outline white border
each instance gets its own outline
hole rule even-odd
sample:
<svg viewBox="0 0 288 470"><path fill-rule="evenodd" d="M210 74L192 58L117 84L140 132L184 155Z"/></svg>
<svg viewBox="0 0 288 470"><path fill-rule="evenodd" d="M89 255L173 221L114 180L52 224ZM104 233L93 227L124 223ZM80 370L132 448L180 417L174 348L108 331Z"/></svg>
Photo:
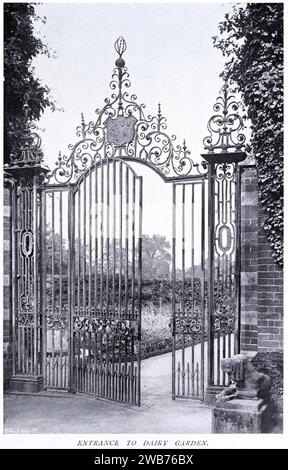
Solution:
<svg viewBox="0 0 288 470"><path fill-rule="evenodd" d="M110 446L99 447L94 445L80 446L78 441L117 440L120 444L111 448L128 449L127 440L136 440L136 445L132 448L143 448L144 441L167 441L167 445L160 448L183 449L198 449L209 448L214 449L218 448L225 449L273 449L288 448L288 438L287 434L288 414L284 415L284 434L262 434L258 435L228 434L223 435L209 434L142 434L48 434L3 434L3 407L2 405L0 413L1 425L0 448L5 449L21 448L40 449L67 449L72 448L102 450L110 448ZM86 1L87 3L179 3L177 2L159 0L155 2L151 0L127 0L123 2L116 0L112 2ZM0 171L1 178L0 205L0 213L2 216L3 198L3 172ZM194 441L195 445L187 446L176 445L176 441ZM284 376L287 377L287 347L284 351ZM3 265L3 253L0 249L0 278L3 279L2 273ZM3 406L3 374L2 372L0 387L1 401ZM284 344L288 344L286 322L284 320ZM3 345L3 321L0 321L0 338ZM237 3L235 2L210 0L204 3ZM49 0L42 3L81 3L73 1L54 2ZM251 3L280 3L272 0L268 1L264 0ZM286 410L287 400L287 390L285 390L284 399L284 410ZM3 5L1 5L1 28L3 28ZM3 293L1 288L0 299L0 305L3 305ZM3 358L1 353L0 366L3 372ZM1 222L0 234L3 241L3 227ZM3 124L1 130L1 140L3 149ZM285 247L287 246L288 236L285 230ZM287 6L284 4L284 19L287 14ZM284 272L284 286L287 285L286 272ZM287 136L285 134L285 148L288 148ZM180 3L201 3L187 0ZM151 445L146 448L159 448L157 445ZM287 194L287 185L285 185L285 202ZM3 94L1 94L1 102L3 110ZM284 303L284 313L286 309L286 297ZM2 73L3 78L3 61L1 61ZM287 113L285 109L285 118L287 123ZM285 33L285 46L287 40ZM3 37L3 29L0 36Z"/></svg>

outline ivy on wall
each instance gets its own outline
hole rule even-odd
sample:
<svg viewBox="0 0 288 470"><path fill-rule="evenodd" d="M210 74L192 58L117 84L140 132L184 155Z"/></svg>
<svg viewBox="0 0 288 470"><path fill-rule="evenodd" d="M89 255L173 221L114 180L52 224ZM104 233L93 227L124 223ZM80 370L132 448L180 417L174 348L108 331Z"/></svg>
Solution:
<svg viewBox="0 0 288 470"><path fill-rule="evenodd" d="M248 3L243 7L235 5L230 13L226 14L224 21L219 24L220 35L213 38L214 46L219 49L227 59L224 73L238 86L247 110L247 117L251 122L251 146L247 150L252 152L256 160L259 184L259 196L264 210L265 218L264 228L273 251L273 257L282 268L283 264L283 3Z"/></svg>

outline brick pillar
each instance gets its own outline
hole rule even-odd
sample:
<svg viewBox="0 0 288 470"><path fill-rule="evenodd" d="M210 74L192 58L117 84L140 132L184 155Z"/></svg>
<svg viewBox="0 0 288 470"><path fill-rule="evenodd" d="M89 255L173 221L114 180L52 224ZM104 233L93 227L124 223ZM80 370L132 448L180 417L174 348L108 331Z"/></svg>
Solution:
<svg viewBox="0 0 288 470"><path fill-rule="evenodd" d="M258 193L257 174L255 166L242 166L241 169L241 352L257 351L258 339L257 341L258 305L258 222Z"/></svg>
<svg viewBox="0 0 288 470"><path fill-rule="evenodd" d="M241 169L241 351L251 353L259 351L283 351L283 272L272 256L272 251L263 228L265 217L258 195L258 186L257 171L255 165L243 165Z"/></svg>
<svg viewBox="0 0 288 470"><path fill-rule="evenodd" d="M3 359L4 379L4 389L8 388L11 375L12 375L12 307L11 303L12 299L11 291L12 265L11 261L12 257L11 248L11 191L8 183L4 188L3 201L4 199L3 216L3 247L4 251L3 256L3 331L4 335L3 339L4 355Z"/></svg>

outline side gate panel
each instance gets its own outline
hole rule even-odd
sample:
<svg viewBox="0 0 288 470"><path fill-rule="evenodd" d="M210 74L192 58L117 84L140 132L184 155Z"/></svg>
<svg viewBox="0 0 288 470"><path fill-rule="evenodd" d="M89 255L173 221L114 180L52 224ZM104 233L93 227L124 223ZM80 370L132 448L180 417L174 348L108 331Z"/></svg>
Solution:
<svg viewBox="0 0 288 470"><path fill-rule="evenodd" d="M209 221L209 276L208 280L209 286L208 292L209 300L209 337L208 376L208 385L222 387L230 382L228 377L221 368L221 359L230 357L239 352L239 326L240 316L239 312L240 258L240 216L239 206L241 199L239 192L240 189L237 164L233 163L219 163L210 167L208 176L210 208Z"/></svg>
<svg viewBox="0 0 288 470"><path fill-rule="evenodd" d="M205 342L207 327L207 320L205 300L205 229L206 223L205 194L206 190L205 179L191 182L173 184L173 207L172 260L172 343L173 347L172 356L172 398L189 398L204 399L204 368L205 362L204 358L207 353L207 346Z"/></svg>
<svg viewBox="0 0 288 470"><path fill-rule="evenodd" d="M42 215L43 219L41 240L42 246L42 261L41 265L42 291L41 299L43 324L43 360L44 382L45 388L63 390L68 390L70 386L69 381L69 335L70 313L70 241L69 217L70 201L69 188L47 186L42 194Z"/></svg>

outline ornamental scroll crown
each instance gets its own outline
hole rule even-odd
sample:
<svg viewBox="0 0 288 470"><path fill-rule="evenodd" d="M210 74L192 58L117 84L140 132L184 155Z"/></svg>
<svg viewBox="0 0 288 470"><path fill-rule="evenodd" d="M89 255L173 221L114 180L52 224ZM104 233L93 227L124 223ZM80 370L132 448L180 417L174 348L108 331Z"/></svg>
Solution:
<svg viewBox="0 0 288 470"><path fill-rule="evenodd" d="M212 109L218 114L213 115L209 120L207 126L210 135L205 137L203 141L204 147L209 153L229 153L232 149L236 152L242 152L246 139L245 135L241 132L244 128L243 118L239 115L239 109L240 103L236 101L235 96L229 85L226 79L217 99Z"/></svg>
<svg viewBox="0 0 288 470"><path fill-rule="evenodd" d="M11 168L15 166L21 167L31 167L39 165L43 162L44 155L41 146L42 141L39 135L35 130L37 128L35 123L30 119L31 113L31 109L26 101L23 107L23 112L25 117L24 124L16 140L15 145L10 155L10 162L7 166Z"/></svg>
<svg viewBox="0 0 288 470"><path fill-rule="evenodd" d="M110 98L105 98L104 105L101 109L96 109L96 121L85 122L82 114L81 123L76 130L77 137L81 140L68 146L70 153L66 155L60 154L55 167L48 177L49 181L52 177L58 184L76 183L82 174L86 172L93 164L116 157L123 159L141 160L154 169L165 181L170 178L181 177L190 175L205 176L207 168L204 163L199 164L192 161L185 140L183 145L175 144L176 136L168 134L166 120L159 106L157 115L149 115L145 117L144 113L145 105L137 103L137 96L126 91L131 87L128 70L122 57L128 47L123 37L119 37L114 45L115 50L118 55L112 75L110 86L112 93Z"/></svg>

